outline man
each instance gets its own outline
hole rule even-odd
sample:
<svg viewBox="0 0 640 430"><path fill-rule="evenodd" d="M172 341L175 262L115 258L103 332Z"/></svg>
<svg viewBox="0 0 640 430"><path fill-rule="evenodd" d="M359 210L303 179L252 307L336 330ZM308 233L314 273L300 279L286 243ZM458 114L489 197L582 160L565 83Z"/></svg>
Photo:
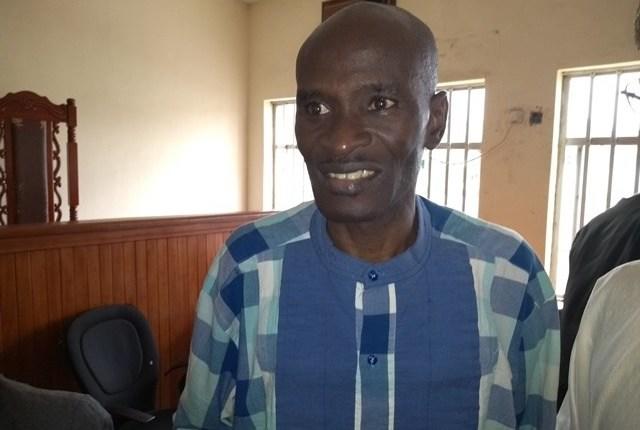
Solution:
<svg viewBox="0 0 640 430"><path fill-rule="evenodd" d="M557 311L550 283L530 249L516 235L416 197L415 186L423 150L436 148L445 128L447 103L444 93L434 94L437 77L437 56L433 34L420 20L401 9L364 2L345 8L317 28L300 48L296 64L297 92L296 138L311 180L316 203L307 203L234 232L206 280L198 306L187 383L175 418L176 428L341 429L393 429L552 428L554 424L558 352Z"/></svg>
<svg viewBox="0 0 640 430"><path fill-rule="evenodd" d="M583 312L597 280L614 268L629 261L640 259L640 194L623 199L615 206L597 216L581 229L576 236L571 249L569 277L565 293L561 332L561 358L558 405L561 404L567 390L567 380L571 353L574 341L579 328Z"/></svg>
<svg viewBox="0 0 640 430"><path fill-rule="evenodd" d="M640 330L640 260L636 260L617 267L598 279L588 300L571 355L567 394L558 415L558 430L573 429L583 430L600 429L633 430L640 428L640 392L637 388L640 381L640 338L637 334Z"/></svg>

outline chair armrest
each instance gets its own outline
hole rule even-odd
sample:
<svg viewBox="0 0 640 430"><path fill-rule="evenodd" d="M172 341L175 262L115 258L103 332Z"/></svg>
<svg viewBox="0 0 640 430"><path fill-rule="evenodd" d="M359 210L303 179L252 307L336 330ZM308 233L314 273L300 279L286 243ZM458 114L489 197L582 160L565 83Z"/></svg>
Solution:
<svg viewBox="0 0 640 430"><path fill-rule="evenodd" d="M187 364L186 362L182 362L173 366L164 372L164 376L166 376L172 372L179 369L185 369L187 368Z"/></svg>
<svg viewBox="0 0 640 430"><path fill-rule="evenodd" d="M172 372L179 369L187 369L187 364L188 363L185 362L174 365L166 371L164 372L164 376L166 376ZM186 371L181 377L179 380L178 385L178 395L179 397L182 392L186 384Z"/></svg>
<svg viewBox="0 0 640 430"><path fill-rule="evenodd" d="M121 406L114 406L107 408L108 412L120 418L123 418L141 423L147 423L153 421L156 417L155 415L148 413L135 409L129 407Z"/></svg>

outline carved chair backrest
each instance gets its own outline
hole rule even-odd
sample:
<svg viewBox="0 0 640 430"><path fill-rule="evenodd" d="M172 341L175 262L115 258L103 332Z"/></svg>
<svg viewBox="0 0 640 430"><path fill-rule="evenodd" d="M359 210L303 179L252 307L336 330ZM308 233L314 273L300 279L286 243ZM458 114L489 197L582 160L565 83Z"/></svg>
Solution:
<svg viewBox="0 0 640 430"><path fill-rule="evenodd" d="M61 171L61 147L57 137L61 122L67 126L67 144L66 148L69 221L77 221L78 191L77 145L75 138L76 116L76 107L73 99L67 99L67 103L58 105L54 104L46 98L29 91L14 92L0 98L0 225L62 221L62 198L60 191L62 184Z"/></svg>

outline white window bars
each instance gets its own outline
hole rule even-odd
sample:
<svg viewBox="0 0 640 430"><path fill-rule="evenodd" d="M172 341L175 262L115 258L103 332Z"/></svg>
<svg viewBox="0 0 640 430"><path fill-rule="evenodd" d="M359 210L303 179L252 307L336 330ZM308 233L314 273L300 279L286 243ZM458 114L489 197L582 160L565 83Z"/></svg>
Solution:
<svg viewBox="0 0 640 430"><path fill-rule="evenodd" d="M616 204L621 199L638 193L640 169L640 66L623 68L565 73L563 80L558 159L558 172L555 197L555 210L551 257L551 274L555 284L557 295L562 298L567 281L570 249L575 233L594 217Z"/></svg>
<svg viewBox="0 0 640 430"><path fill-rule="evenodd" d="M418 180L417 193L426 197L437 203L462 211L472 216L478 216L481 159L480 161L483 134L485 90L483 81L467 81L460 83L438 85L438 89L447 92L449 107L447 126L440 145L432 151L425 151L422 162L422 167Z"/></svg>

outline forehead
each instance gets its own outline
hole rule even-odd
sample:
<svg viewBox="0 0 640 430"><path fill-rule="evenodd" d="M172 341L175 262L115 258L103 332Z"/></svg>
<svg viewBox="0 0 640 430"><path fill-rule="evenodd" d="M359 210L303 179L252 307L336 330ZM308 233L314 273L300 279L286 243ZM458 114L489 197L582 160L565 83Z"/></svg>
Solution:
<svg viewBox="0 0 640 430"><path fill-rule="evenodd" d="M407 84L422 77L427 71L422 60L422 56L418 49L393 36L385 38L377 36L371 36L367 38L360 36L350 38L332 36L318 39L301 51L297 64L296 75L299 87L314 86L352 85L377 83L398 85Z"/></svg>

